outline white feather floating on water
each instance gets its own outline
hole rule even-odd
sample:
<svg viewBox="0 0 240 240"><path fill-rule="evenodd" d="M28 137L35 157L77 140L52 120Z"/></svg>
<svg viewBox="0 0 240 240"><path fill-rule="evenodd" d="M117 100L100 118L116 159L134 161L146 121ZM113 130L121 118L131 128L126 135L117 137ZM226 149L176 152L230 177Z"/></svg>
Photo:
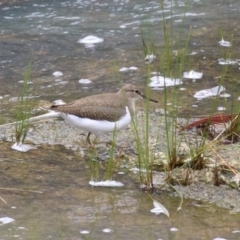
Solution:
<svg viewBox="0 0 240 240"><path fill-rule="evenodd" d="M21 143L14 143L11 148L14 150L21 152L26 152L33 149L37 149L37 146L28 144L24 144L20 142Z"/></svg>
<svg viewBox="0 0 240 240"><path fill-rule="evenodd" d="M120 187L124 186L124 184L120 182L112 180L107 180L105 181L89 181L89 184L92 186L109 187Z"/></svg>
<svg viewBox="0 0 240 240"><path fill-rule="evenodd" d="M135 71L138 69L137 67L133 66L129 67L128 69L128 67L124 67L118 70L121 72Z"/></svg>
<svg viewBox="0 0 240 240"><path fill-rule="evenodd" d="M15 219L8 217L1 217L0 220L0 226L10 223L15 221Z"/></svg>
<svg viewBox="0 0 240 240"><path fill-rule="evenodd" d="M170 215L168 211L163 205L158 202L154 200L153 202L154 208L150 210L150 212L155 213L157 215L159 215L161 213L165 214L167 217L170 217Z"/></svg>
<svg viewBox="0 0 240 240"><path fill-rule="evenodd" d="M200 100L208 97L211 97L219 95L225 90L226 90L225 87L224 87L220 85L221 86L217 86L210 89L207 89L201 90L195 93L194 97Z"/></svg>
<svg viewBox="0 0 240 240"><path fill-rule="evenodd" d="M145 168L140 168L140 169L136 167L134 167L130 169L130 171L137 172L147 172L147 169Z"/></svg>
<svg viewBox="0 0 240 240"><path fill-rule="evenodd" d="M150 82L151 81L149 85L150 87L154 88L159 87L163 87L161 88L166 87L173 86L182 84L182 80L181 79L167 78L169 77L159 76L154 76L150 78Z"/></svg>
<svg viewBox="0 0 240 240"><path fill-rule="evenodd" d="M65 105L66 103L61 99L57 99L59 100L54 100L53 103L54 107L55 106Z"/></svg>
<svg viewBox="0 0 240 240"><path fill-rule="evenodd" d="M197 79L201 79L203 75L203 73L201 72L195 72L194 70L190 70L192 71L186 72L183 73L183 77L187 79L192 79L196 80Z"/></svg>
<svg viewBox="0 0 240 240"><path fill-rule="evenodd" d="M239 60L226 59L220 58L219 60L218 58L218 63L221 65L233 65L238 64Z"/></svg>
<svg viewBox="0 0 240 240"><path fill-rule="evenodd" d="M231 47L231 43L228 41L226 41L222 38L221 42L220 40L219 43L220 45L226 47Z"/></svg>
<svg viewBox="0 0 240 240"><path fill-rule="evenodd" d="M147 64L154 62L154 61L156 58L157 57L153 54L148 54L150 55L146 55L145 59L144 59Z"/></svg>

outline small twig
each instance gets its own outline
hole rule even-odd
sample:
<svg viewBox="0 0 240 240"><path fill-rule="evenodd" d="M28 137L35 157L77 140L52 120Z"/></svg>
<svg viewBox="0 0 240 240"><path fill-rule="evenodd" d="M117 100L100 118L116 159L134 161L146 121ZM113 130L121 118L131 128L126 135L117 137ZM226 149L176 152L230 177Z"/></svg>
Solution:
<svg viewBox="0 0 240 240"><path fill-rule="evenodd" d="M0 190L17 191L28 192L37 193L41 193L41 194L44 192L31 190L26 190L11 188L4 188L0 187Z"/></svg>
<svg viewBox="0 0 240 240"><path fill-rule="evenodd" d="M4 202L6 205L7 203L0 195L0 201L1 199L3 203Z"/></svg>
<svg viewBox="0 0 240 240"><path fill-rule="evenodd" d="M236 117L235 115L235 118L228 123L225 124L226 126L218 135L213 141L217 141L223 134L225 132L228 130L230 129L228 128L230 128L232 123L238 118L238 114Z"/></svg>
<svg viewBox="0 0 240 240"><path fill-rule="evenodd" d="M237 176L239 177L237 178L240 178L237 173L224 159L216 152L214 148L211 147L212 151L216 154L219 159L224 162L229 169Z"/></svg>
<svg viewBox="0 0 240 240"><path fill-rule="evenodd" d="M228 124L228 126L224 129L214 138L213 142L217 141L224 133L228 128L229 130L229 128L231 124L232 123Z"/></svg>
<svg viewBox="0 0 240 240"><path fill-rule="evenodd" d="M181 210L182 209L183 201L183 196L179 190L171 184L169 184L179 195L181 200L178 208L177 209L177 210Z"/></svg>

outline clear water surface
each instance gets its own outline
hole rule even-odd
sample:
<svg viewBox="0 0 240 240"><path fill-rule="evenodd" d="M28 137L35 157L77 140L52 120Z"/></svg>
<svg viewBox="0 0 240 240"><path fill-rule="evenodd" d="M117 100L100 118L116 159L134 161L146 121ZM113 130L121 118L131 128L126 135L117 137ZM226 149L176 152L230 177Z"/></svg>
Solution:
<svg viewBox="0 0 240 240"><path fill-rule="evenodd" d="M2 122L14 120L12 109L16 103L12 98L20 95L26 66L32 62L32 87L39 90L32 94L38 96L37 100L53 100L57 99L70 100L95 93L117 90L120 80L124 82L143 83L147 80L147 66L145 62L141 38L141 30L153 29L156 44L160 49L164 47L163 14L160 1L126 0L71 0L67 1L57 0L22 1L6 1L0 5L0 87ZM147 194L141 192L137 183L132 178L117 176L125 183L125 187L119 189L91 188L88 184L89 179L88 164L79 160L73 152L59 147L42 147L40 151L26 155L11 152L8 146L1 145L2 160L1 171L1 187L16 188L16 192L2 189L0 195L8 204L1 202L0 227L0 239L66 239L70 240L91 239L187 239L201 240L218 238L226 239L240 239L239 215L230 215L228 210L218 208L210 204L185 200L182 211L177 211L179 199L163 193L154 197L170 211L171 221L164 215L157 216L151 213L152 201ZM173 25L173 31L177 35L183 31L185 40L192 25L192 37L189 43L189 53L198 52L183 70L189 71L193 67L204 72L204 79L195 81L187 80L179 87L186 88L181 93L182 112L199 113L208 112L208 107L211 100L197 100L193 98L194 93L199 90L220 85L220 76L224 68L217 63L217 59L229 56L234 59L240 59L239 48L239 35L240 1L236 0L225 1L203 0L186 1L176 0L174 1L164 1L164 17L167 23ZM220 97L218 106L227 106L236 101L239 93L232 83L239 72L239 65L229 66L227 81L223 83L232 97L225 99ZM77 41L92 35L105 40L90 47ZM220 47L218 43L222 38L233 43L233 48ZM136 71L119 72L119 68L137 66ZM80 84L79 79L91 79L91 84ZM52 76L55 71L61 71L64 75L60 77ZM5 224L3 217L13 218L13 222ZM43 193L19 191L19 189L39 191ZM162 91L160 90L154 93L161 99ZM4 161L8 161L7 167Z"/></svg>

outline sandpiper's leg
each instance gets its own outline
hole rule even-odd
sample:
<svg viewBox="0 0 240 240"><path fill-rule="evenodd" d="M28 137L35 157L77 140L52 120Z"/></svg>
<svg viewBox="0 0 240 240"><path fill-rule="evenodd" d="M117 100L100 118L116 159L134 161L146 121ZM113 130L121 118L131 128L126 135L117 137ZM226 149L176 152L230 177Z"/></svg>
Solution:
<svg viewBox="0 0 240 240"><path fill-rule="evenodd" d="M94 148L95 146L95 142L94 144L92 143L90 138L91 132L89 132L87 136L86 140L90 147ZM94 139L94 141L95 141L95 140Z"/></svg>
<svg viewBox="0 0 240 240"><path fill-rule="evenodd" d="M95 145L105 143L108 145L116 146L116 144L112 141L111 140L107 142L101 141L102 142L98 142L98 137L96 136L92 142L90 138L91 132L89 132L86 139L87 142L90 147L95 148Z"/></svg>

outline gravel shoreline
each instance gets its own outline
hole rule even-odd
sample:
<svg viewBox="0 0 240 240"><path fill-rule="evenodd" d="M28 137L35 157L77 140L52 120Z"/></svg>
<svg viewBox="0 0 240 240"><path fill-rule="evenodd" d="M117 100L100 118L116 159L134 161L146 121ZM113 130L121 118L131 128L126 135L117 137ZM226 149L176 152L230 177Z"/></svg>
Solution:
<svg viewBox="0 0 240 240"><path fill-rule="evenodd" d="M188 198L216 204L219 206L230 209L232 213L236 212L240 212L240 193L239 186L234 187L229 184L224 183L219 186L214 185L212 168L205 168L201 170L191 170L191 184L186 187L175 183L174 188L178 190L176 191L166 183L160 191L170 191L170 194L179 197L179 191L184 198ZM60 144L69 149L81 151L84 154L87 149L85 143L86 133L76 130L62 121L54 120L49 120L42 122L34 123L29 132L26 140L37 145L46 144L55 145ZM153 111L150 115L150 126L149 130L150 134L150 142L153 140L155 147L157 143L156 152L166 154L167 152L167 145L165 127L164 123L165 119L160 113L162 111ZM137 153L135 143L133 129L129 126L128 128L119 132L117 136L117 144L121 146L127 143L127 147L125 150L125 154L129 157L121 162L122 167L126 166L131 167L136 166ZM219 146L217 150L220 155L231 165L234 165L234 169L240 169L240 157L239 144L235 144L233 145L229 145ZM7 141L12 142L14 130L14 125L10 126L0 128L0 137L2 141ZM97 146L97 150L99 154L100 159L108 159L109 151L107 147L103 144ZM154 184L161 185L166 176L165 171L155 171L154 176ZM186 169L182 168L176 168L176 170L174 169L172 174L178 178L183 175ZM220 176L229 180L232 176L232 172L223 171ZM141 110L137 113L138 118L143 118L141 123L144 124L144 114ZM101 136L101 140L111 140L111 135L105 135ZM133 160L129 164L129 158ZM156 133L158 133L158 137L156 137Z"/></svg>

